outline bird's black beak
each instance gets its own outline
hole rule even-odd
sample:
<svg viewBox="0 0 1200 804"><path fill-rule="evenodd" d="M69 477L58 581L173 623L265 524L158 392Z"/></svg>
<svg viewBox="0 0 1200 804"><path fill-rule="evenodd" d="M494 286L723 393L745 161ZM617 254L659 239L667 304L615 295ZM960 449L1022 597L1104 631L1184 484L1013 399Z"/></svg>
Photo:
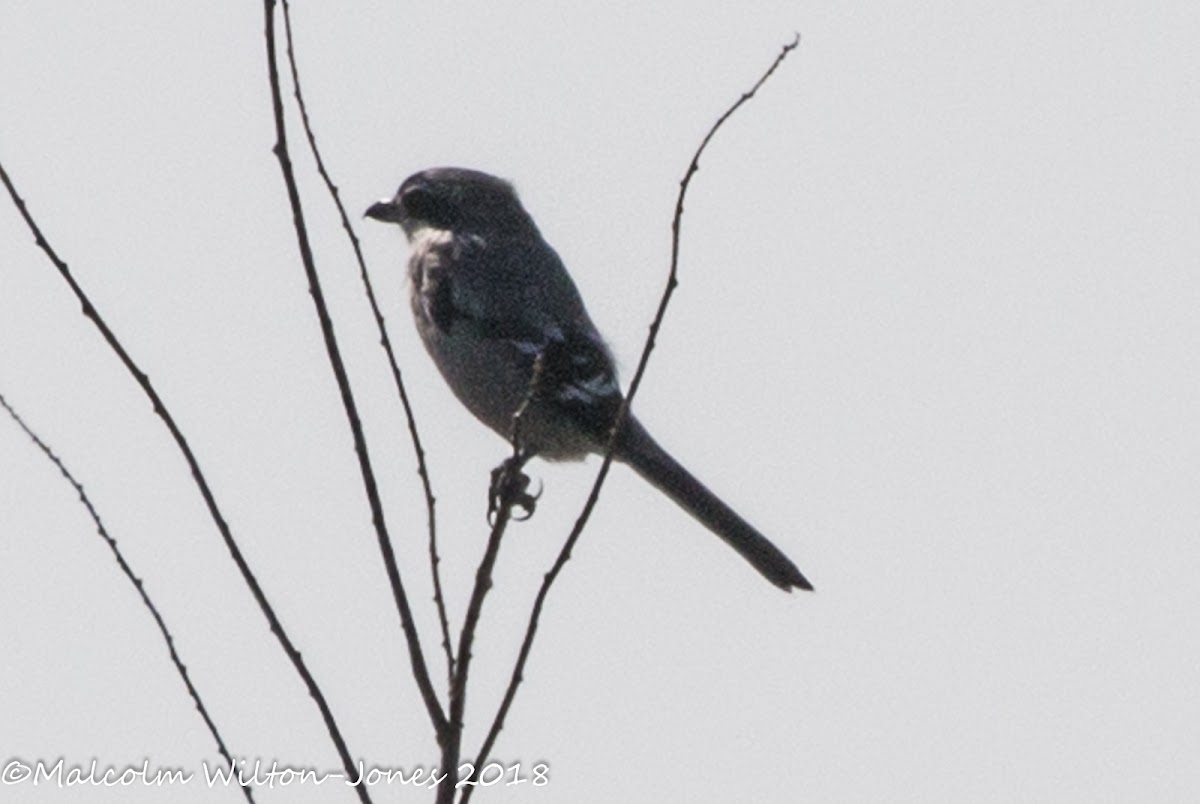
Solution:
<svg viewBox="0 0 1200 804"><path fill-rule="evenodd" d="M390 199L380 201L373 204L368 208L364 214L367 217L377 220L387 222L400 223L402 216L402 210L401 205Z"/></svg>

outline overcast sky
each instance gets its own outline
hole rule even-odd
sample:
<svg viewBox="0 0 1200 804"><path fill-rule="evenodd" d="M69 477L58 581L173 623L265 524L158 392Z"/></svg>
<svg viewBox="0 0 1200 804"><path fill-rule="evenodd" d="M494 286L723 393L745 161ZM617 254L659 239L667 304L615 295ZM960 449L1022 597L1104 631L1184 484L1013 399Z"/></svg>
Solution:
<svg viewBox="0 0 1200 804"><path fill-rule="evenodd" d="M524 682L494 755L506 763L549 764L551 784L482 790L476 801L1185 801L1200 797L1200 423L1200 60L1197 4L793 3L297 3L293 12L304 84L323 152L362 239L430 455L452 620L458 624L485 533L486 478L508 448L458 406L420 347L408 315L400 231L356 217L416 169L451 163L507 176L572 273L629 379L665 279L677 182L704 132L799 30L801 47L715 139L691 188L677 292L635 409L658 440L786 551L818 589L787 597L628 469L615 469L584 538L551 595ZM356 758L405 771L437 762L433 735L413 685L344 420L297 255L270 122L261 8L256 4L5 2L0 7L0 157L51 241L155 384L190 439L245 554L327 695ZM157 603L235 756L334 771L339 764L315 709L239 579L163 426L89 323L6 199L0 205L0 390L78 474ZM150 620L66 483L10 422L0 417L0 759L200 770L217 755ZM443 679L429 589L422 499L412 453L344 237L293 126L292 143L317 259L365 418L389 520L436 679ZM510 530L481 628L465 743L474 752L507 680L534 592L586 495L598 463L530 466L546 489L535 518ZM198 780L170 788L66 791L17 783L0 794L16 802L241 801ZM308 785L257 793L260 802L353 801L346 788ZM431 801L429 793L377 786L376 802Z"/></svg>

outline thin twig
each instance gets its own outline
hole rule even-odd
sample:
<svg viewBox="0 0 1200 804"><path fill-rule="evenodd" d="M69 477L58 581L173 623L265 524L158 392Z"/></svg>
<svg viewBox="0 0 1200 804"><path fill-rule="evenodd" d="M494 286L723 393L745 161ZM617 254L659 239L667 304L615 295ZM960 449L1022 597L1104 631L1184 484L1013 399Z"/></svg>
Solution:
<svg viewBox="0 0 1200 804"><path fill-rule="evenodd" d="M111 550L120 569L133 586L155 622L166 644L170 658L183 682L198 712L216 743L217 750L233 770L234 761L198 692L191 680L187 669L175 648L174 638L159 611L145 590L143 582L130 567L116 541L108 532L84 487L69 470L65 464L22 418L0 392L0 404L26 435L57 468L60 473L75 490L94 523L99 534ZM247 801L254 802L252 787L239 784Z"/></svg>
<svg viewBox="0 0 1200 804"><path fill-rule="evenodd" d="M465 615L457 654L458 660L450 691L449 704L451 737L443 745L441 765L443 770L459 768L461 755L461 742L468 675L473 655L473 641L487 591L492 587L492 577L502 538L511 517L513 501L506 498L500 502L483 557L477 569L474 589ZM448 784L438 790L437 804L449 804L453 801L454 787Z"/></svg>
<svg viewBox="0 0 1200 804"><path fill-rule="evenodd" d="M599 498L599 494L612 462L616 436L625 420L633 398L643 377L669 302L678 283L677 276L680 236L684 200L692 178L699 168L699 159L716 132L735 111L751 99L800 41L798 33L792 41L786 45L758 81L720 116L710 129L695 152L680 184L672 225L672 248L667 282L629 389L616 418L606 451L595 481L583 508L554 563L546 574L532 607L525 636L508 686L493 723L480 749L475 766L480 768L486 763L522 680L524 668L532 647L544 602L553 583L567 562ZM460 800L461 804L468 803L473 787L466 787Z"/></svg>
<svg viewBox="0 0 1200 804"><path fill-rule="evenodd" d="M317 145L304 99L294 53L294 45L288 0L282 0L287 46L287 55L294 87L294 92L306 137L318 171L335 205L359 266L362 283L379 331L380 342L385 352L404 413L417 462L417 472L421 481L426 503L429 538L429 554L435 601L442 633L442 643L447 662L448 680L453 678L455 661L450 637L449 626L439 569L440 559L437 547L435 507L436 500L427 468L424 451L415 420L415 416L401 376L381 310L375 295L358 239L347 215L338 190L327 171Z"/></svg>
<svg viewBox="0 0 1200 804"><path fill-rule="evenodd" d="M480 563L460 634L458 653L459 662L450 690L449 706L451 726L454 730L454 739L443 748L442 767L460 767L462 732L469 670L473 652L473 644L485 597L492 587L494 568L502 538L515 505L521 502L528 505L524 489L528 481L522 473L522 467L530 456L522 447L522 427L526 411L537 393L544 369L544 356L540 353L534 362L529 384L522 402L512 416L512 455L493 474L492 487L489 491L489 504L496 503L496 518ZM453 787L439 791L438 804L452 804L454 791ZM479 771L477 766L463 781L472 781Z"/></svg>
<svg viewBox="0 0 1200 804"><path fill-rule="evenodd" d="M148 377L132 359L71 273L67 264L60 259L43 235L1 164L0 178L32 233L38 246L48 257L82 305L82 312L96 327L105 341L151 401L154 411L163 421L184 458L208 510L234 562L276 637L317 706L345 769L357 779L357 769L324 695L282 625L236 542L211 489L188 442ZM363 804L371 802L363 785L355 787Z"/></svg>
<svg viewBox="0 0 1200 804"><path fill-rule="evenodd" d="M409 602L404 589L385 520L382 504L369 455L368 447L347 373L336 338L312 253L302 206L288 150L275 43L274 12L275 0L264 0L268 70L276 134L276 142L273 151L280 165L292 213L297 243L327 352L353 438L361 476L378 542L406 640L413 673L439 741L443 740L447 731L445 715L431 681Z"/></svg>

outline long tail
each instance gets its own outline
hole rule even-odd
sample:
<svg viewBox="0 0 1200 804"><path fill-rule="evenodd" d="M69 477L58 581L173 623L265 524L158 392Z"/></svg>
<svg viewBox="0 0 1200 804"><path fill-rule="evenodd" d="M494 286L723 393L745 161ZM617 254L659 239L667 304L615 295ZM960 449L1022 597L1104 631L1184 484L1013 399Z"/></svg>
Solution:
<svg viewBox="0 0 1200 804"><path fill-rule="evenodd" d="M790 559L764 536L723 502L657 444L636 419L630 417L623 429L615 456L627 464L731 546L769 581L786 591L796 588L812 590L812 586Z"/></svg>

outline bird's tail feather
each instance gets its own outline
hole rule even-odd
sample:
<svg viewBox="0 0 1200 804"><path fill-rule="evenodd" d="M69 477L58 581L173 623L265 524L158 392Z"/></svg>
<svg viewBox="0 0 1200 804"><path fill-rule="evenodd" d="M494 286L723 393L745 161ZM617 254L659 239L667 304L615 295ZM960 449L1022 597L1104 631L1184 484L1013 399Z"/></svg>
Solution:
<svg viewBox="0 0 1200 804"><path fill-rule="evenodd" d="M813 587L789 558L756 529L743 519L661 448L637 421L631 417L627 422L619 439L616 457L629 465L644 478L667 495L699 521L723 539L767 579L787 592L794 587L811 591Z"/></svg>

